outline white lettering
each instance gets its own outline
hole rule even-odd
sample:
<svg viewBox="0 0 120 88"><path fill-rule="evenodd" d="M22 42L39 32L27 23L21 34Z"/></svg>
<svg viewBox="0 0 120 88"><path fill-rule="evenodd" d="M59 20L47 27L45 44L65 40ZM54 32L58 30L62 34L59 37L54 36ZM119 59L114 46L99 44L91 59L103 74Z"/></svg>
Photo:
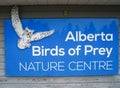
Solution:
<svg viewBox="0 0 120 88"><path fill-rule="evenodd" d="M106 34L103 32L95 34L85 34L80 32L82 31L76 31L75 35L74 33L73 35L72 31L69 31L66 37L65 42L70 41L76 42L81 41L81 42L88 41L92 41L90 42L95 41L99 41L97 40L106 41L113 41L113 34L112 33L110 34L111 33Z"/></svg>
<svg viewBox="0 0 120 88"><path fill-rule="evenodd" d="M87 54L92 53L94 55L98 54L101 55L106 55L107 58L109 58L112 52L113 48L106 48L100 47L102 48L94 48L93 46L89 45L85 45L85 48L84 55L89 55Z"/></svg>

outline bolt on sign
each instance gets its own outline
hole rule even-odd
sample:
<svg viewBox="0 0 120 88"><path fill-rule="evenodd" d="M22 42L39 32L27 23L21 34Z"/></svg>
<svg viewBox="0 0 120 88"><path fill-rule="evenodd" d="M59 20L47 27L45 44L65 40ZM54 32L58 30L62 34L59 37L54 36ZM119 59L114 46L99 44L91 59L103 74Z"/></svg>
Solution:
<svg viewBox="0 0 120 88"><path fill-rule="evenodd" d="M114 18L53 18L47 19L49 18L37 19L21 19L20 21L16 8L14 8L12 12L12 14L11 19L9 19L5 20L5 47L6 69L6 76L80 76L101 75L114 75L118 74L118 19Z"/></svg>

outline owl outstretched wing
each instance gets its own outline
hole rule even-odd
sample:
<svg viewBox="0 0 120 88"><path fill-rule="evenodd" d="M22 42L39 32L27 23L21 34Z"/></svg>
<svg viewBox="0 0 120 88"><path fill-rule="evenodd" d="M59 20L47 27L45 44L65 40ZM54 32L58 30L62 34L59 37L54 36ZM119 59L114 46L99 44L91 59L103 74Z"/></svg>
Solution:
<svg viewBox="0 0 120 88"><path fill-rule="evenodd" d="M54 30L49 30L51 31L38 32L32 35L31 40L31 41L35 41L40 40L51 35L56 31Z"/></svg>
<svg viewBox="0 0 120 88"><path fill-rule="evenodd" d="M12 25L15 31L20 38L21 38L23 33L24 33L24 31L22 27L22 24L19 17L18 8L15 6L14 6L11 11L11 15Z"/></svg>

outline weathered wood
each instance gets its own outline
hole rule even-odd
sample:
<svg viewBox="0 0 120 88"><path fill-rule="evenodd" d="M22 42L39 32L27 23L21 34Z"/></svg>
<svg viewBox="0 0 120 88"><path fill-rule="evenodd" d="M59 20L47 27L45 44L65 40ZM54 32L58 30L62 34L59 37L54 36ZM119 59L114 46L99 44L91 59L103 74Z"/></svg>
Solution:
<svg viewBox="0 0 120 88"><path fill-rule="evenodd" d="M0 63L0 70L4 70L5 68L5 61L4 63Z"/></svg>
<svg viewBox="0 0 120 88"><path fill-rule="evenodd" d="M6 12L1 12L0 17L0 19L9 19L10 17L10 11Z"/></svg>
<svg viewBox="0 0 120 88"><path fill-rule="evenodd" d="M30 83L33 84L45 84L47 83L52 84L63 83L61 84L74 83L86 83L84 82L91 83L116 83L120 82L120 75L118 76L93 76L81 77L83 76L79 77L0 77L0 84L23 84L21 83L26 84Z"/></svg>
<svg viewBox="0 0 120 88"><path fill-rule="evenodd" d="M68 17L120 17L120 10L118 9L120 6L28 6L30 7L26 6L22 6L24 7L18 7L20 8L20 12L21 14L26 13L28 13L28 15L22 15L20 16L24 18L33 17L31 18L36 17L55 17L57 16L54 16L54 13L58 11L59 12L61 12L61 16L59 13L57 17L63 17L64 17L63 15L63 11L66 10L70 11L69 12ZM10 11L12 7L0 7L0 11L1 11L0 17L1 19L6 18L10 18ZM36 15L31 15L31 11L33 14L35 13ZM40 11L40 15L39 13ZM44 15L41 15L42 14Z"/></svg>
<svg viewBox="0 0 120 88"><path fill-rule="evenodd" d="M44 12L51 11L55 11L53 12L60 11L65 11L63 10L73 11L74 12L75 11L80 12L78 11L85 12L119 12L120 10L120 9L118 9L120 6L119 5L117 6L108 6L106 5L102 6L104 5L97 6L91 5L93 6L85 5L87 6L81 5L83 6L76 5L78 6L74 5L71 6L67 5L69 6L64 5L60 6L62 5L57 5L51 6L53 5L49 6L50 5L45 6L47 5L39 6L35 5L37 6L29 6L29 9L28 6L23 6L19 7L20 9L21 10L25 12L31 12L31 11L35 12L46 11ZM11 8L6 7L5 9L9 10Z"/></svg>
<svg viewBox="0 0 120 88"><path fill-rule="evenodd" d="M30 84L32 83L26 84L1 84L1 88L120 88L120 87L119 83L89 83L85 82L87 83L83 83L77 82L79 83L62 83L54 84L56 83L50 84L49 83L43 84Z"/></svg>
<svg viewBox="0 0 120 88"><path fill-rule="evenodd" d="M119 32L118 39L120 42L120 34ZM120 30L120 29L119 28L119 30Z"/></svg>
<svg viewBox="0 0 120 88"><path fill-rule="evenodd" d="M4 70L0 70L0 77L3 77L5 76L5 68ZM2 78L0 78L0 79L1 79Z"/></svg>
<svg viewBox="0 0 120 88"><path fill-rule="evenodd" d="M80 18L80 17L93 17L93 18L96 18L96 17L103 17L103 18L108 18L109 17L109 18L114 18L114 14L116 14L116 17L120 17L120 15L119 15L120 13L119 12L116 12L114 14L112 12L104 12L104 13L99 13L99 12L71 12L70 10L68 16L67 16L69 18L69 17L73 17L73 16L77 18ZM30 13L28 12L28 13L25 13L25 12L21 13L21 16L20 16L21 18L63 18L64 16L63 16L63 12L58 12L56 11L57 12L47 11L47 12L34 12L34 13ZM49 14L49 15L45 15L45 14ZM49 13L51 13L50 15ZM30 16L29 14L31 14ZM89 15L88 15L89 14Z"/></svg>
<svg viewBox="0 0 120 88"><path fill-rule="evenodd" d="M4 55L0 55L0 63L4 63L5 65L5 56Z"/></svg>
<svg viewBox="0 0 120 88"><path fill-rule="evenodd" d="M4 48L4 44L3 40L0 40L0 48Z"/></svg>
<svg viewBox="0 0 120 88"><path fill-rule="evenodd" d="M0 41L3 40L4 40L4 34L0 34Z"/></svg>
<svg viewBox="0 0 120 88"><path fill-rule="evenodd" d="M4 34L4 31L2 26L0 26L0 34Z"/></svg>
<svg viewBox="0 0 120 88"><path fill-rule="evenodd" d="M4 20L2 19L0 19L0 27L4 27ZM1 29L0 28L0 30L1 30Z"/></svg>
<svg viewBox="0 0 120 88"><path fill-rule="evenodd" d="M0 55L4 55L4 51L5 52L3 48L0 48ZM1 43L0 42L0 44L1 44Z"/></svg>
<svg viewBox="0 0 120 88"><path fill-rule="evenodd" d="M10 11L11 7L0 7L0 45L0 88L120 88L120 62L119 65L119 75L109 76L91 76L69 77L6 77L5 72L5 63L4 44L4 22L5 18L10 18ZM63 12L65 9L69 10L68 18L69 17L113 17L117 18L118 16L120 19L120 9L117 9L117 7L120 7L120 6L114 7L113 6L105 8L102 7L100 8L96 6L91 8L90 6L78 6L74 7L70 6L69 7L63 6L42 6L20 6L20 17L23 18L42 18L44 17L49 18L53 17L52 18L58 17L59 18L64 17ZM120 41L120 28L119 30L119 43ZM119 53L119 63L120 61L120 51ZM119 44L119 52L120 50L120 42ZM82 7L84 8L79 8ZM119 24L120 26L120 21Z"/></svg>

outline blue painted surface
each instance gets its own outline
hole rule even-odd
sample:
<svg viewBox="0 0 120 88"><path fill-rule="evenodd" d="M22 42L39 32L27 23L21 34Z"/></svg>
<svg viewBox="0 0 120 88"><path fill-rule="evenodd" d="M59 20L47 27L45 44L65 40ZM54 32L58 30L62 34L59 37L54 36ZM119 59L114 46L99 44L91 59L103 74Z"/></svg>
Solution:
<svg viewBox="0 0 120 88"><path fill-rule="evenodd" d="M118 74L118 19L110 18L111 19L103 18L67 18L59 19L23 19L21 20L24 30L26 26L30 29L34 29L36 33L37 32L48 31L52 29L56 32L52 35L41 40L35 41L36 42L31 42L31 47L26 49L22 50L17 47L17 43L19 38L14 29L12 26L11 20L5 20L4 25L5 23L5 48L6 68L6 76L76 76L97 75L114 75ZM96 34L101 34L102 32L106 35L107 34L113 34L113 41L102 41L100 37L95 41L87 41L89 40L83 41L73 41L71 40L65 41L66 37L70 31L75 35L76 31L78 31L86 35L91 34L95 35ZM48 51L47 55L43 55L35 56L32 55L32 47L34 46L38 46L42 49L46 49L48 48L52 49L56 49L56 46L58 46L58 49L63 48L65 50L63 50L65 54L62 56L58 55L61 53L57 49L58 53L57 55L51 55ZM109 48L107 49L113 48L109 57L107 57L107 54L101 55L96 51L94 56L92 51L86 55L85 54L85 47L86 45L90 45L94 48L99 48L97 49L104 48ZM81 46L80 50L79 55L75 54L72 57L67 51L71 48L75 49L79 45ZM25 66L26 63L27 64L26 66L28 67L24 68L21 67L21 71L20 68L20 63ZM51 52L55 54L55 51ZM108 64L110 65L105 65Z"/></svg>

